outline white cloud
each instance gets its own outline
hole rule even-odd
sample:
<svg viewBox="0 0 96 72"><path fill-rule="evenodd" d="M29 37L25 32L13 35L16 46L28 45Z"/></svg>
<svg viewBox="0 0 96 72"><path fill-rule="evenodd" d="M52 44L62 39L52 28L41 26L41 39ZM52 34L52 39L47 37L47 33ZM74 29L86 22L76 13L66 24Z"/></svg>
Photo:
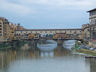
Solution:
<svg viewBox="0 0 96 72"><path fill-rule="evenodd" d="M63 7L61 6L65 7L64 6L66 7L67 6L79 7L82 8L80 7L85 8L89 8L90 6L90 8L94 6L96 6L96 1L94 0L17 0L21 3L25 3L32 4L37 4L46 5L55 6L53 7L57 6L61 7L59 6Z"/></svg>
<svg viewBox="0 0 96 72"><path fill-rule="evenodd" d="M13 0L15 1L7 0L0 0L0 9L4 9L3 10L15 13L19 14L24 15L32 13L36 13L35 8L37 11L39 9L36 9L36 7L34 7L38 4L39 5L43 5L50 6L48 8L50 9L55 7L55 8L59 7L57 8L63 8L78 9L85 9L83 10L87 9L88 11L88 9L96 7L96 1L94 0Z"/></svg>
<svg viewBox="0 0 96 72"><path fill-rule="evenodd" d="M31 8L24 5L14 3L10 2L9 2L6 0L0 0L0 9L7 11L5 12L10 12L22 15L25 15L33 12Z"/></svg>

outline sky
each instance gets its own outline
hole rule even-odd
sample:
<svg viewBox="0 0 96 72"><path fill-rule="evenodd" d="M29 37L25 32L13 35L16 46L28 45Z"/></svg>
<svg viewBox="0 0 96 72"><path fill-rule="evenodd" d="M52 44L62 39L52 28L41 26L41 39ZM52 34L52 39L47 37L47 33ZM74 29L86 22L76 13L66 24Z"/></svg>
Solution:
<svg viewBox="0 0 96 72"><path fill-rule="evenodd" d="M88 15L87 11L95 8L96 6L96 0L0 0L0 17L4 17L8 19L9 21L15 23L13 24L17 24L19 23L26 28L33 29L60 29L77 28L81 28L82 26L82 24L86 24L89 23L89 13Z"/></svg>

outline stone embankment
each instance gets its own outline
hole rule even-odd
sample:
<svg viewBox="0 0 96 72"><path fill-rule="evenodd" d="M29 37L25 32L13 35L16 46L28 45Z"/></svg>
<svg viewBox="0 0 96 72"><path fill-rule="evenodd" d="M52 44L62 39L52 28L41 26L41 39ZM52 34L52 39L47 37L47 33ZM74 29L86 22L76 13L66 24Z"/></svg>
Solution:
<svg viewBox="0 0 96 72"><path fill-rule="evenodd" d="M89 41L89 46L93 48L96 48L96 41Z"/></svg>
<svg viewBox="0 0 96 72"><path fill-rule="evenodd" d="M76 52L84 53L89 55L96 56L96 42L90 41L86 41L88 42L84 41L83 43L80 43L80 41L76 41L76 43L73 49L75 49Z"/></svg>

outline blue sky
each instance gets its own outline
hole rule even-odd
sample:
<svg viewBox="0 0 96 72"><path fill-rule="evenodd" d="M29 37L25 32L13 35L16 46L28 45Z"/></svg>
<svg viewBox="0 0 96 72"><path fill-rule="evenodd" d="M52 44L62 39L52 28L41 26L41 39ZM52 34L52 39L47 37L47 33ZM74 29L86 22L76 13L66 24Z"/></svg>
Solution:
<svg viewBox="0 0 96 72"><path fill-rule="evenodd" d="M9 21L17 24L18 23L19 23L26 28L37 29L49 29L49 28L54 29L58 29L62 28L60 29L67 28L79 28L83 25L81 24L85 24L89 22L89 17L87 11L96 7L96 0L0 0L0 16L2 17L6 17Z"/></svg>

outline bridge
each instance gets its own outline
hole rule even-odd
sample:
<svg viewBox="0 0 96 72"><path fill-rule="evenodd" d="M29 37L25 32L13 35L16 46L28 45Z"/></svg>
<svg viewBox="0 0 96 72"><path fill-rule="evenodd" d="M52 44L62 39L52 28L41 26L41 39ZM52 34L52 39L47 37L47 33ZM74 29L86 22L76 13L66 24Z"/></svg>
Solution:
<svg viewBox="0 0 96 72"><path fill-rule="evenodd" d="M82 29L26 29L22 30L16 30L15 33L15 38L16 40L21 39L21 40L24 39L43 39L41 38L45 39L44 38L48 39L59 40L57 39L61 40L59 39L64 40L73 40L73 39L77 40L81 40L82 38Z"/></svg>
<svg viewBox="0 0 96 72"><path fill-rule="evenodd" d="M65 40L78 40L82 41L83 40L82 35L82 29L25 29L23 30L16 30L14 35L15 35L16 44L18 44L18 40L24 40L25 42L25 40L29 41L32 46L37 46L37 42L43 40L43 41L50 40L55 40L57 42L58 46L62 46Z"/></svg>

